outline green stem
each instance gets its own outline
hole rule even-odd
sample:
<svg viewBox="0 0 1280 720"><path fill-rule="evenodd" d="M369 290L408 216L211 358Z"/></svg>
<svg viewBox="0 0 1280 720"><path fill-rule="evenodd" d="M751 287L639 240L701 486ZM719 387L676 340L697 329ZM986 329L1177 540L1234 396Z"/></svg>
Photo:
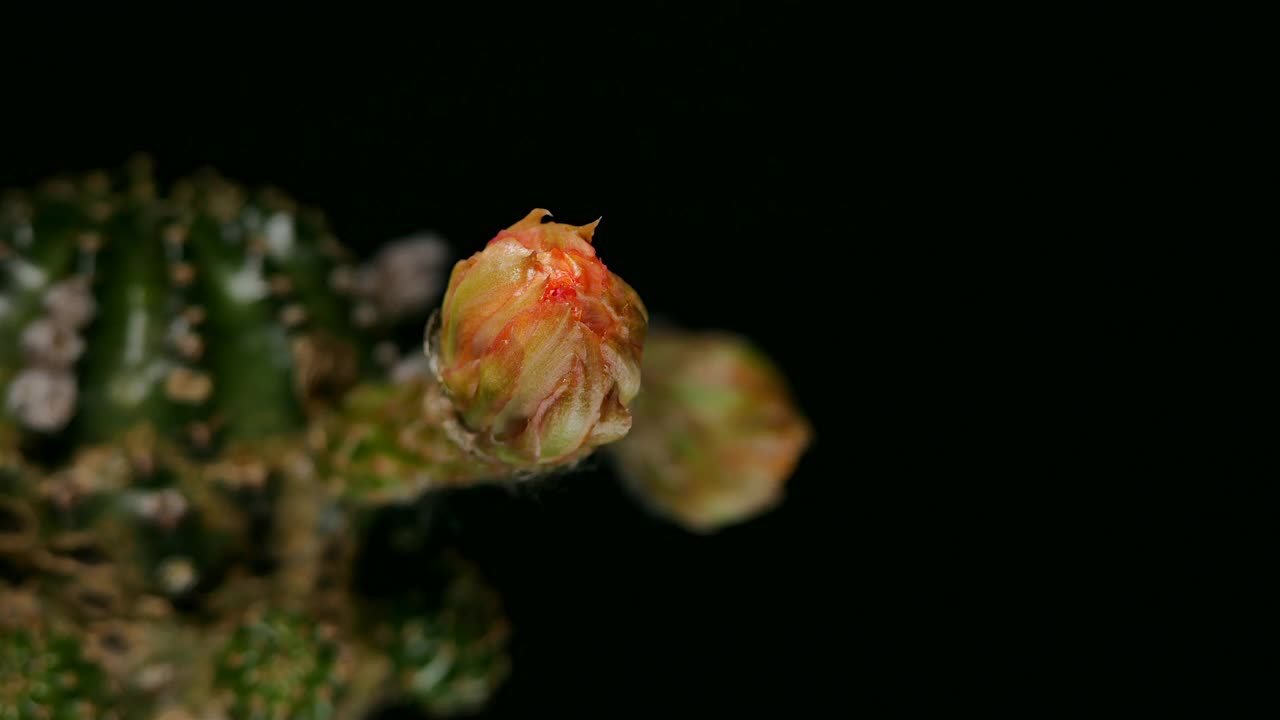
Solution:
<svg viewBox="0 0 1280 720"><path fill-rule="evenodd" d="M104 245L98 257L94 284L99 304L98 313L88 338L88 352L82 360L82 398L76 423L78 439L85 443L105 442L117 438L122 431L148 421L161 433L175 429L175 409L165 394L166 380L173 367L166 355L166 337L171 316L168 273L157 226L140 208L132 207L117 213L103 229Z"/></svg>
<svg viewBox="0 0 1280 720"><path fill-rule="evenodd" d="M217 223L211 217L201 216L191 228L189 241L199 269L195 279L207 313L205 337L209 339L205 351L208 365L212 372L214 413L227 440L259 439L295 430L302 426L303 415L294 391L288 333L272 314L270 304L263 293L262 255L254 250L244 251L242 245L225 240Z"/></svg>

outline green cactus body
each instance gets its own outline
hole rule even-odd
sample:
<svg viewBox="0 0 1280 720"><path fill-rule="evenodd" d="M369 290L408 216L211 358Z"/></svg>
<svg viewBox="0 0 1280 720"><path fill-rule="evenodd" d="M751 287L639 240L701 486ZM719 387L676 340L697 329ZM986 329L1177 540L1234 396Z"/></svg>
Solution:
<svg viewBox="0 0 1280 720"><path fill-rule="evenodd" d="M81 651L81 639L75 636L39 629L24 629L5 631L0 638L0 720L105 720L118 716L112 711L105 673L99 666L85 658Z"/></svg>
<svg viewBox="0 0 1280 720"><path fill-rule="evenodd" d="M207 447L215 440L255 439L300 431L309 408L327 391L339 392L358 379L373 342L352 325L341 296L322 285L343 267L347 256L315 211L301 210L281 194L268 192L250 202L242 189L210 173L177 183L170 195L159 199L144 163L119 180L97 173L77 181L52 182L30 195L9 197L0 220L4 281L0 304L0 389L5 390L7 422L21 430L26 441L39 440L60 449L115 440L121 431L145 422L164 435Z"/></svg>
<svg viewBox="0 0 1280 720"><path fill-rule="evenodd" d="M334 717L343 695L353 667L333 629L302 616L271 610L261 613L253 613L234 630L216 662L215 688L230 695L230 716L236 720L323 720Z"/></svg>
<svg viewBox="0 0 1280 720"><path fill-rule="evenodd" d="M475 712L487 703L511 671L508 650L509 628L498 597L472 567L455 565L454 574L441 597L431 604L401 606L382 633L374 636L380 650L392 659L395 693L414 702L434 716L446 716Z"/></svg>
<svg viewBox="0 0 1280 720"><path fill-rule="evenodd" d="M120 171L50 181L31 191L4 195L0 216L0 605L8 583L21 583L39 598L40 622L0 640L3 718L151 717L167 711L186 718L219 711L233 718L353 718L380 699L409 697L437 713L480 706L506 674L505 627L492 593L471 582L441 580L449 595L401 608L392 640L363 626L361 602L342 563L352 560L376 508L433 490L512 476L512 470L459 444L448 399L425 375L409 383L368 383L386 370L380 332L405 319L422 287L381 299L375 295L385 278L414 279L403 260L430 261L440 249L421 245L389 254L374 268L362 271L329 231L323 217L273 190L252 194L210 172L178 181L162 197L145 160ZM261 609L225 630L250 602Z"/></svg>
<svg viewBox="0 0 1280 720"><path fill-rule="evenodd" d="M49 181L33 191L7 194L0 209L0 454L7 489L0 505L0 550L41 538L36 564L73 576L87 554L102 554L137 576L142 587L173 596L221 571L252 539L253 527L271 533L271 507L288 443L300 444L307 421L372 368L373 336L353 326L342 293L326 291L330 276L341 272L350 260L316 211L299 207L278 191L250 194L210 172L176 182L168 195L158 196L149 164L142 158L114 175L101 172ZM26 455L25 470L4 469Z"/></svg>

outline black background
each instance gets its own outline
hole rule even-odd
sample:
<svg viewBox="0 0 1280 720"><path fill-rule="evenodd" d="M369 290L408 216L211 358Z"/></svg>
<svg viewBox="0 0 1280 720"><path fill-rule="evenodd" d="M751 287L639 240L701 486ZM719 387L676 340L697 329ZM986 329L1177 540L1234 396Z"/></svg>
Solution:
<svg viewBox="0 0 1280 720"><path fill-rule="evenodd" d="M9 25L0 111L0 186L27 184L55 171L115 165L138 149L153 154L165 178L210 165L247 184L271 183L326 211L343 241L363 251L415 230L439 231L461 258L537 206L572 224L603 218L595 243L604 261L637 289L654 315L686 326L735 330L751 336L785 371L817 434L777 512L710 537L693 536L644 514L602 467L527 490L480 492L450 501L451 527L503 592L514 626L514 674L485 717L701 711L718 716L760 711L798 717L967 710L1035 715L1133 687L1150 651L1142 604L1121 592L1142 569L1139 554L1097 540L1132 518L1111 466L1090 464L1091 452L1125 443L1100 414L1098 377L1121 346L1071 342L1082 327L1118 339L1136 327L1098 310L1119 276L1116 254L1094 254L1105 271L1074 274L1065 246L1079 238L1081 208L1115 199L1089 185L1060 205L1063 176L1090 147L1084 128L1099 121L1040 88L1073 85L1051 64L1008 76L1026 54L1014 47L991 57L981 45L920 43L915 20L888 36L865 24L840 25L719 2L696 11L654 2L610 14L506 13L480 6L466 18L390 17L315 30L303 19L213 16L149 17L127 31L64 27L32 41L23 23ZM945 17L924 23L945 37Z"/></svg>

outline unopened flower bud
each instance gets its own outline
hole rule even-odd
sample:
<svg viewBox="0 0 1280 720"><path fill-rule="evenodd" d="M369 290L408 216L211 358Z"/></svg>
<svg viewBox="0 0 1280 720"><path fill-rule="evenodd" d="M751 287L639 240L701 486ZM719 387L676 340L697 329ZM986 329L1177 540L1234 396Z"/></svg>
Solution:
<svg viewBox="0 0 1280 720"><path fill-rule="evenodd" d="M784 377L768 358L744 338L724 333L664 330L650 335L644 357L645 388L633 404L635 423L629 435L611 448L627 483L652 510L696 532L709 532L755 517L780 501L785 484L812 439L812 427L792 400Z"/></svg>
<svg viewBox="0 0 1280 720"><path fill-rule="evenodd" d="M598 259L591 243L597 222L582 226L540 222L549 213L541 208L493 238L482 251L455 265L444 298L437 337L430 350L439 380L453 400L461 422L477 449L512 465L536 467L572 461L624 436L631 426L629 405L640 388L640 362L649 317L637 293Z"/></svg>

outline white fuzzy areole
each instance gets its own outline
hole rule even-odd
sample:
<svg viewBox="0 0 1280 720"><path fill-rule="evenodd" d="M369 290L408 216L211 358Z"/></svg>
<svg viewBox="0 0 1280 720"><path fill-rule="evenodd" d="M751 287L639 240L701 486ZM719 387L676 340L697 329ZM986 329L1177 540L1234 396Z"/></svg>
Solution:
<svg viewBox="0 0 1280 720"><path fill-rule="evenodd" d="M156 359L147 365L129 373L118 377L111 383L109 391L110 396L115 403L122 406L131 407L138 405L150 394L152 390L161 380L167 376L173 366L171 362L161 359Z"/></svg>
<svg viewBox="0 0 1280 720"><path fill-rule="evenodd" d="M78 395L78 391L74 375L65 370L52 370L45 368L27 368L17 375L9 385L5 406L8 411L14 414L25 427L44 432L61 430L74 414Z"/></svg>
<svg viewBox="0 0 1280 720"><path fill-rule="evenodd" d="M21 258L15 258L11 263L11 272L14 279L24 290L32 290L42 287L47 281L47 277L44 271L37 266Z"/></svg>
<svg viewBox="0 0 1280 720"><path fill-rule="evenodd" d="M227 277L225 284L226 290L230 297L238 302L248 304L264 298L269 293L269 287L263 276L263 258L261 254L251 252L246 258L243 266L235 273Z"/></svg>
<svg viewBox="0 0 1280 720"><path fill-rule="evenodd" d="M281 211L273 214L268 218L263 228L263 234L265 238L268 251L275 259L287 258L293 251L296 236L294 220L291 214Z"/></svg>
<svg viewBox="0 0 1280 720"><path fill-rule="evenodd" d="M125 365L130 367L139 365L145 357L145 348L148 320L146 312L146 292L144 287L133 287L129 295L129 310L127 320L124 359Z"/></svg>
<svg viewBox="0 0 1280 720"><path fill-rule="evenodd" d="M28 248L33 244L34 238L34 232L33 227L29 224L23 224L18 226L14 230L14 241L17 246L24 249Z"/></svg>

